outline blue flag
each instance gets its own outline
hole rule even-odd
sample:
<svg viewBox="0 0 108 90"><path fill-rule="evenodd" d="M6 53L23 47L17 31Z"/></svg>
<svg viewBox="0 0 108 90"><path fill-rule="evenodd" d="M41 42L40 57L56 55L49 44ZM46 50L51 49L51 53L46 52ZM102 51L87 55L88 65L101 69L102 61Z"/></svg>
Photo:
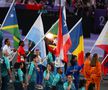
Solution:
<svg viewBox="0 0 108 90"><path fill-rule="evenodd" d="M30 40L34 42L36 44L41 40L44 35L43 23L42 22L41 14L40 14L37 19L33 25L25 38L26 39ZM41 58L45 58L46 56L46 49L44 40L43 40L37 45L36 49L37 47L40 51L40 54Z"/></svg>

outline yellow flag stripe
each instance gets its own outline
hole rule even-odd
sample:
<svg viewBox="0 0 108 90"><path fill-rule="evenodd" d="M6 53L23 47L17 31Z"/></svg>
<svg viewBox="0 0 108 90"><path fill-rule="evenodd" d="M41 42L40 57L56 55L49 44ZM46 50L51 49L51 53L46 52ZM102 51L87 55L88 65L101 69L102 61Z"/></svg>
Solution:
<svg viewBox="0 0 108 90"><path fill-rule="evenodd" d="M49 45L50 47L55 48L57 46L51 45Z"/></svg>
<svg viewBox="0 0 108 90"><path fill-rule="evenodd" d="M57 35L55 34L52 35L56 38L57 38Z"/></svg>
<svg viewBox="0 0 108 90"><path fill-rule="evenodd" d="M84 51L84 43L83 36L80 36L79 43L77 47L72 53L73 54L78 56L78 54L82 51Z"/></svg>
<svg viewBox="0 0 108 90"><path fill-rule="evenodd" d="M5 26L1 28L4 30L14 28L18 28L18 25L12 25L10 26Z"/></svg>
<svg viewBox="0 0 108 90"><path fill-rule="evenodd" d="M19 43L19 39L17 37L13 36L13 39Z"/></svg>

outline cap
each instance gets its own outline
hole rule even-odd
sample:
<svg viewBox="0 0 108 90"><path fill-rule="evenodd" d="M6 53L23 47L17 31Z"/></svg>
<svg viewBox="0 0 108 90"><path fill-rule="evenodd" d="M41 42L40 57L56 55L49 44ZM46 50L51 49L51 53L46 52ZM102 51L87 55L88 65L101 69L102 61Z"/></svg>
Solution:
<svg viewBox="0 0 108 90"><path fill-rule="evenodd" d="M36 51L39 51L39 49L36 49Z"/></svg>

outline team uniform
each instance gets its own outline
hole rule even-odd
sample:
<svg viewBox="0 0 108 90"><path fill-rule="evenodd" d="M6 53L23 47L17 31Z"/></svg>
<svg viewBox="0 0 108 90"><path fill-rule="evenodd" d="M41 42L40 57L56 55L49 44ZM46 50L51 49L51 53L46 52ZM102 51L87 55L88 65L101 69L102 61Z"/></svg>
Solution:
<svg viewBox="0 0 108 90"><path fill-rule="evenodd" d="M52 86L56 88L56 90L63 90L63 83L62 76L58 73L57 73L53 81Z"/></svg>
<svg viewBox="0 0 108 90"><path fill-rule="evenodd" d="M53 73L51 72L48 73L47 69L46 72L45 70L43 75L44 79L44 83L45 87L44 90L51 90L52 86L52 84L54 77ZM47 81L45 78L47 77L49 77Z"/></svg>
<svg viewBox="0 0 108 90"><path fill-rule="evenodd" d="M36 79L35 66L34 62L32 61L29 68L28 74L30 77L30 81L29 79L28 83L29 81L28 90L35 90L35 84L36 80L34 79Z"/></svg>
<svg viewBox="0 0 108 90"><path fill-rule="evenodd" d="M90 80L90 71L91 67L90 64L90 60L86 59L84 63L84 75L86 79L86 90L88 90L89 85L91 81Z"/></svg>
<svg viewBox="0 0 108 90"><path fill-rule="evenodd" d="M26 81L25 77L26 75L26 71L25 58L24 56L26 55L24 48L21 46L20 45L17 51L18 53L17 59L17 63L18 63L22 62L24 66L22 69L22 70L24 74L24 81Z"/></svg>
<svg viewBox="0 0 108 90"><path fill-rule="evenodd" d="M8 58L4 56L3 55L2 60L3 60L1 64L1 71L2 85L1 90L8 90L8 85L9 81L10 77L9 79L9 74L8 70L10 70L10 63Z"/></svg>
<svg viewBox="0 0 108 90"><path fill-rule="evenodd" d="M91 67L90 72L90 79L91 83L94 83L96 88L95 90L100 90L100 86L101 76L101 65L99 61L97 62L95 67Z"/></svg>
<svg viewBox="0 0 108 90"><path fill-rule="evenodd" d="M73 82L70 84L68 83L70 82L65 82L63 85L64 90L67 90L69 86L70 88L71 86L70 90L76 90L75 86Z"/></svg>
<svg viewBox="0 0 108 90"><path fill-rule="evenodd" d="M24 84L22 84L24 80L23 79L24 75L21 69L19 68L20 69L15 70L15 80L14 84L15 90L24 90L23 85Z"/></svg>
<svg viewBox="0 0 108 90"><path fill-rule="evenodd" d="M83 65L82 66L78 66L77 63L75 65L71 66L67 69L66 74L72 74L72 77L73 75L75 79L74 80L76 90L78 90L79 84L80 71L82 69ZM73 70L77 70L74 72L70 72Z"/></svg>

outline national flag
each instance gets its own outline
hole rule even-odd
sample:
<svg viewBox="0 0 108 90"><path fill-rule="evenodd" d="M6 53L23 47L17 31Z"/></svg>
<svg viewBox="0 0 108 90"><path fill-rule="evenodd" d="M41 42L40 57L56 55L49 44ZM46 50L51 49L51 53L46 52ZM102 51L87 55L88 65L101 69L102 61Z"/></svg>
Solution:
<svg viewBox="0 0 108 90"><path fill-rule="evenodd" d="M27 39L32 41L36 44L41 40L44 35L44 29L42 20L41 15L42 14L40 14L35 22L26 36L25 39ZM43 40L37 45L36 49L37 47L40 51L41 57L44 58L46 57L46 49L44 40Z"/></svg>
<svg viewBox="0 0 108 90"><path fill-rule="evenodd" d="M46 42L48 49L52 54L56 55L56 51L55 47L56 49L57 40L58 26L58 21L60 20L57 20L52 26L49 30L50 30L48 34L46 34Z"/></svg>
<svg viewBox="0 0 108 90"><path fill-rule="evenodd" d="M108 72L108 56L102 64L101 63L101 68L104 75L106 76ZM108 52L107 54L105 51L103 59L104 58L108 55Z"/></svg>
<svg viewBox="0 0 108 90"><path fill-rule="evenodd" d="M70 34L71 39L72 43L72 48L71 46L70 52L78 57L78 65L82 65L84 62L84 42L83 38L82 25L82 19L80 19L75 26L73 30L73 28L69 31L71 31Z"/></svg>
<svg viewBox="0 0 108 90"><path fill-rule="evenodd" d="M108 53L108 20L104 27L96 42L95 45L102 49L107 53Z"/></svg>
<svg viewBox="0 0 108 90"><path fill-rule="evenodd" d="M56 52L56 56L60 56L61 53L63 53L63 32L62 28L63 30L62 23L62 8L60 7L59 17L58 30L57 41Z"/></svg>
<svg viewBox="0 0 108 90"><path fill-rule="evenodd" d="M105 52L105 58L108 53L108 21L107 21L103 29L96 42L95 45L100 48L104 50ZM108 56L105 60L104 62L103 60L102 66L102 70L105 76L106 75L108 71L107 67L108 69L108 64L107 66L108 62L107 63L108 59Z"/></svg>
<svg viewBox="0 0 108 90"><path fill-rule="evenodd" d="M71 39L69 39L70 36L69 35L67 26L66 22L65 7L63 7L60 12L59 19L55 24L52 25L54 26L52 26L50 31L48 35L47 33L47 36L46 36L50 42L49 41L48 47L49 51L51 51L55 56L59 56L61 51L61 56L62 58L61 59L65 62L67 62L68 58L67 60L67 53L71 45Z"/></svg>
<svg viewBox="0 0 108 90"><path fill-rule="evenodd" d="M17 20L16 11L14 6L12 6L12 7L3 25L2 30L3 30L7 31L13 35L14 43L14 47L17 48L18 48L21 35L20 34Z"/></svg>
<svg viewBox="0 0 108 90"><path fill-rule="evenodd" d="M67 12L63 12L65 9L65 7L63 7L62 14L62 29L63 43L63 51L62 49L63 53L62 52L63 56L62 54L63 61L67 63L68 61L68 56L67 55L68 51L72 45L71 39L69 33L68 34L68 29L66 21L65 14Z"/></svg>

